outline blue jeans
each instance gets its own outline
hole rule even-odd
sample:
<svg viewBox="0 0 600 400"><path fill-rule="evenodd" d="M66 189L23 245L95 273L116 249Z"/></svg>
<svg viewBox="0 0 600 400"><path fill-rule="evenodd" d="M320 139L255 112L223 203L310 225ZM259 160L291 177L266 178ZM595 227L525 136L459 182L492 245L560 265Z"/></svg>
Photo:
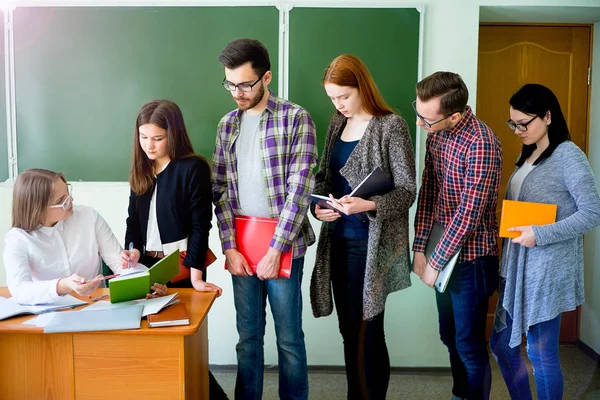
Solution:
<svg viewBox="0 0 600 400"><path fill-rule="evenodd" d="M441 341L448 347L453 381L453 387L452 392L454 396L471 400L488 399L490 394L491 386L491 373L485 333L489 298L498 287L499 277L498 273L499 261L497 256L485 256L456 265L444 294L436 291L436 299L438 310Z"/></svg>
<svg viewBox="0 0 600 400"><path fill-rule="evenodd" d="M239 338L236 348L238 364L235 394L235 399L254 400L261 400L263 392L264 358L264 338L266 322L266 302L268 298L273 317L277 341L279 374L279 399L291 400L308 399L308 377L306 352L302 322L302 303L301 286L303 271L304 258L293 259L291 277L262 281L255 276L248 277L232 276L237 327Z"/></svg>
<svg viewBox="0 0 600 400"><path fill-rule="evenodd" d="M527 334L527 352L533 368L538 398L540 400L547 400L562 399L563 393L563 378L559 355L559 341L561 314L555 318L529 327ZM510 335L512 328L512 319L507 314L507 327L499 332L493 331L490 341L491 348L509 391L511 398L516 399L528 400L532 399L528 373L524 359L521 355L520 346L513 348L509 347Z"/></svg>
<svg viewBox="0 0 600 400"><path fill-rule="evenodd" d="M339 324L339 329L343 339L346 372L348 392L347 399L352 400L366 399L373 400L385 400L390 378L390 361L385 339L384 326L384 311L369 321L363 320L363 293L368 243L368 239L347 239L333 235L331 245L331 251L335 261L332 265L331 276L335 303Z"/></svg>

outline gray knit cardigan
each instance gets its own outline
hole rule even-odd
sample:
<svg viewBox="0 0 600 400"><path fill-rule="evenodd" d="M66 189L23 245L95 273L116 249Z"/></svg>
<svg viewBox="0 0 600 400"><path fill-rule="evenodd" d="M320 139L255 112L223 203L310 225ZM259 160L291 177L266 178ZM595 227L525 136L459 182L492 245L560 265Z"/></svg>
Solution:
<svg viewBox="0 0 600 400"><path fill-rule="evenodd" d="M504 240L500 274L501 282L495 321L495 331L506 329L506 312L510 315L513 321L509 344L512 348L520 344L522 336L530 326L553 319L563 312L573 310L584 301L583 234L600 225L600 201L594 176L584 153L573 142L567 141L560 144L548 158L540 162L527 176L523 182L518 200L508 189L506 198L522 201L557 204L556 223L533 227L536 245L530 248Z"/></svg>
<svg viewBox="0 0 600 400"><path fill-rule="evenodd" d="M363 318L368 321L384 310L387 294L410 287L409 224L408 220L409 210L416 197L415 158L407 124L403 118L393 113L385 116L375 117L370 121L362 138L348 158L347 163L340 171L353 189L378 165L395 182L395 189L384 195L368 199L376 203L376 211L367 212L369 220L368 247L363 294ZM331 232L327 223L323 222L319 238L315 263L310 286L310 295L313 314L317 317L331 315L333 308L331 281L331 264L336 261L336 255L331 253ZM316 177L315 194L327 195L331 192L330 153L340 133L340 129L346 118L338 112L330 121L324 151Z"/></svg>

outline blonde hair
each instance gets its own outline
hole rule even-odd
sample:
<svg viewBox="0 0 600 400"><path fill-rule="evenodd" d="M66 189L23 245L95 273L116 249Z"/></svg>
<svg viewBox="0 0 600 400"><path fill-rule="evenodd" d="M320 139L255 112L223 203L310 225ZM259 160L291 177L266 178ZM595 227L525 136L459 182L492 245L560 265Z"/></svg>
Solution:
<svg viewBox="0 0 600 400"><path fill-rule="evenodd" d="M47 211L50 204L55 183L59 179L66 183L66 179L63 174L43 169L30 169L19 173L13 189L12 210L12 227L19 228L29 232L34 230L45 221Z"/></svg>

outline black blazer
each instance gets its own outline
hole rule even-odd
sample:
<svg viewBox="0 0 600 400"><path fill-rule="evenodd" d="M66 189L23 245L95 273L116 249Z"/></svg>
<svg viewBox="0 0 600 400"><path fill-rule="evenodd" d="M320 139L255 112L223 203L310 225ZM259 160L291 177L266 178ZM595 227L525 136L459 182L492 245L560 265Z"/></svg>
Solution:
<svg viewBox="0 0 600 400"><path fill-rule="evenodd" d="M157 219L161 241L164 247L172 246L181 250L186 248L182 245L187 237L187 255L183 264L190 268L203 269L208 247L208 241L212 217L212 198L211 173L209 165L203 158L194 156L171 161L163 171L158 174L152 188L142 195L137 195L131 190L130 194L125 241L125 249L132 241L135 248L144 253L146 242L150 203L154 190L158 187L156 202Z"/></svg>

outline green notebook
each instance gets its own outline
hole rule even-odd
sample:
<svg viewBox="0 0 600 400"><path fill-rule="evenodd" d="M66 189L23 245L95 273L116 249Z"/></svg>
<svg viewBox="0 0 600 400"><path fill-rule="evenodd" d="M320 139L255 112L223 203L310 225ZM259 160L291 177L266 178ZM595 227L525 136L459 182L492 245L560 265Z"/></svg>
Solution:
<svg viewBox="0 0 600 400"><path fill-rule="evenodd" d="M145 298L147 294L151 292L151 286L155 283L166 284L179 273L179 249L172 253L162 259L146 271L135 273L114 278L109 281L109 290L111 303L115 303Z"/></svg>

